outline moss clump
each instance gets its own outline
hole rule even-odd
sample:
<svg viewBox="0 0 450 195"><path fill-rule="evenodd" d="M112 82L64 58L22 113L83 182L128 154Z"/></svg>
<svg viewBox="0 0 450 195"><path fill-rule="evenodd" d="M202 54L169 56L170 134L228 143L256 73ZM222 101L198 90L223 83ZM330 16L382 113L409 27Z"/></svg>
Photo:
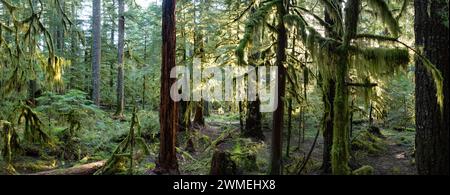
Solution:
<svg viewBox="0 0 450 195"><path fill-rule="evenodd" d="M379 155L385 151L386 149L386 144L384 140L366 131L362 133L352 141L351 146L352 150L366 151L368 154L375 155Z"/></svg>
<svg viewBox="0 0 450 195"><path fill-rule="evenodd" d="M354 171L353 171L352 175L373 175L374 173L374 168L370 166L366 166L368 165L364 166Z"/></svg>

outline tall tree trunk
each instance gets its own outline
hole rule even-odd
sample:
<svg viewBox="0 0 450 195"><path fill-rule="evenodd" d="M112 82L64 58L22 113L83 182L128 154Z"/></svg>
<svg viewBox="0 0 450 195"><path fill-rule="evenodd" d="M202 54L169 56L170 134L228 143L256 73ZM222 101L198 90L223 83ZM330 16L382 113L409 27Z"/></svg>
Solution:
<svg viewBox="0 0 450 195"><path fill-rule="evenodd" d="M369 109L369 126L372 127L374 122L373 115L373 104L371 101Z"/></svg>
<svg viewBox="0 0 450 195"><path fill-rule="evenodd" d="M276 65L278 68L278 94L275 95L278 101L277 109L273 114L273 124L272 147L271 175L277 175L281 174L282 160L281 156L282 152L282 135L284 124L284 104L286 80L286 69L284 65L286 61L286 48L288 43L287 40L287 30L284 24L284 17L287 13L287 5L286 1L282 1L277 4L278 24L277 26L278 36L277 40Z"/></svg>
<svg viewBox="0 0 450 195"><path fill-rule="evenodd" d="M36 94L35 96L37 89L37 81L35 80L30 80L28 83L28 98L29 104L31 104L30 106L34 107L35 105L36 107Z"/></svg>
<svg viewBox="0 0 450 195"><path fill-rule="evenodd" d="M57 51L57 55L62 56L64 56L64 28L63 24L59 23L58 24L54 26L56 27L55 34L55 43ZM59 3L60 5L64 12L65 12L65 0L60 0ZM54 17L56 18L61 17L59 14L55 13Z"/></svg>
<svg viewBox="0 0 450 195"><path fill-rule="evenodd" d="M200 100L200 102L196 102L195 108L195 112L193 122L194 125L198 127L201 127L205 125L205 121L203 111L203 105L204 101Z"/></svg>
<svg viewBox="0 0 450 195"><path fill-rule="evenodd" d="M287 136L286 153L286 157L290 158L290 147L291 143L292 125L292 113L293 109L292 104L293 103L291 98L289 98L288 103L288 132Z"/></svg>
<svg viewBox="0 0 450 195"><path fill-rule="evenodd" d="M337 60L335 76L336 80L336 86L334 107L333 141L331 158L332 162L332 173L335 175L346 175L350 174L349 161L350 157L349 136L349 91L347 83L349 72L349 49L351 40L355 37L358 25L359 14L354 14L360 10L361 0L349 0L346 2L345 13L345 29L342 46L337 50ZM356 18L351 18L356 15Z"/></svg>
<svg viewBox="0 0 450 195"><path fill-rule="evenodd" d="M350 170L348 166L349 162L349 145L348 141L349 133L348 122L349 124L348 102L349 92L346 83L346 79L348 75L348 67L347 52L342 52L344 53L339 61L337 70L336 75L336 87L334 105L334 114L333 135L332 156L331 154L332 166L332 171L334 175L345 175L350 174Z"/></svg>
<svg viewBox="0 0 450 195"><path fill-rule="evenodd" d="M71 56L70 54L71 61L71 65L70 70L71 76L70 76L68 88L71 89L73 89L75 85L75 79L76 77L74 75L76 71L77 68L76 67L78 64L78 47L77 32L74 27L73 27L70 33L71 33ZM76 9L75 4L74 2L71 2L72 21L76 21L77 17L77 13ZM76 22L75 25L77 25Z"/></svg>
<svg viewBox="0 0 450 195"><path fill-rule="evenodd" d="M159 174L179 174L176 152L176 134L178 131L178 104L170 98L170 91L171 87L177 80L170 78L171 71L176 65L176 17L175 12L176 4L176 0L163 0L162 33L162 56L161 89L160 116L160 151L157 166L155 172Z"/></svg>
<svg viewBox="0 0 450 195"><path fill-rule="evenodd" d="M195 26L194 39L194 57L199 58L201 63L198 65L202 66L199 68L203 73L203 66L205 62L204 40L203 29L202 24L204 7L203 4L205 3L204 0L200 0L200 8L194 7L195 11L194 12L194 22ZM204 113L205 106L204 108L205 103L203 99L198 102L196 102L195 107L195 111L194 115L193 124L198 127L204 126L205 124ZM201 82L205 82L202 79ZM195 2L194 5L195 7ZM198 16L197 14L198 11Z"/></svg>
<svg viewBox="0 0 450 195"><path fill-rule="evenodd" d="M190 103L189 101L181 100L180 105L180 116L179 120L180 126L180 131L188 131L191 125L191 115L189 107ZM186 24L184 23L182 24L181 33L181 37L183 41L182 51L183 49L182 58L182 64L187 67L189 67L189 70L193 69L191 65L188 61L188 56L187 52L189 48L187 39ZM183 21L187 22L186 16L186 12L182 12ZM186 83L190 83L190 79L188 77L184 77L184 82ZM193 143L191 139L188 140L189 143ZM194 148L189 148L192 149Z"/></svg>
<svg viewBox="0 0 450 195"><path fill-rule="evenodd" d="M145 106L146 102L145 100L147 88L147 76L145 73L143 76L142 97L142 101L141 99L142 105L142 110L145 110ZM144 62L148 61L147 60L147 56L148 38L148 34L146 31L144 41ZM144 64L144 69L146 68Z"/></svg>
<svg viewBox="0 0 450 195"><path fill-rule="evenodd" d="M100 84L101 77L100 79L101 53L101 0L93 0L93 5L92 32L93 36L92 57L92 99L94 103L98 106L100 106Z"/></svg>
<svg viewBox="0 0 450 195"><path fill-rule="evenodd" d="M448 15L449 11L448 1L442 0L415 0L415 20L416 46L423 50L423 55L429 59L442 73L444 77L444 107L442 112L437 102L436 95L436 88L431 74L425 69L421 60L416 60L416 128L417 133L416 138L416 162L419 174L424 175L449 175L449 151L450 107L450 90L449 39Z"/></svg>
<svg viewBox="0 0 450 195"><path fill-rule="evenodd" d="M110 67L109 74L110 72L109 82L109 86L111 91L115 90L114 89L114 80L115 62L116 61L112 60L110 62ZM111 21L111 31L110 38L111 52L114 52L115 50L115 32L116 28L114 24L114 18L112 18ZM114 107L114 103L112 100L110 103L110 108L112 111ZM116 0L112 0L112 6L115 7L116 5Z"/></svg>
<svg viewBox="0 0 450 195"><path fill-rule="evenodd" d="M324 106L323 127L324 148L323 153L323 160L322 169L325 174L329 174L332 172L331 165L331 154L333 142L334 116L334 107L336 83L333 78L323 78L323 88L325 93L323 97ZM336 31L336 27L325 32L327 37L338 39L337 38L342 37ZM329 10L325 9L325 21L333 26L337 23L330 17ZM339 11L341 7L341 0L333 0L332 3L336 6Z"/></svg>
<svg viewBox="0 0 450 195"><path fill-rule="evenodd" d="M115 115L115 116L119 118L123 118L124 116L123 115L125 103L124 88L124 44L125 26L124 5L124 0L118 0L119 8L119 14L118 31L119 35L118 46L118 67L117 88L117 109Z"/></svg>
<svg viewBox="0 0 450 195"><path fill-rule="evenodd" d="M248 101L248 109L243 136L253 138L260 140L264 140L264 135L262 131L262 115L260 111L260 106L261 104L258 93L255 101ZM258 66L257 62L261 57L261 53L258 48L261 44L262 28L256 31L258 32L254 32L252 46L253 44L252 52L250 56L249 61L252 66L256 67L256 79L263 75L258 75ZM251 82L255 82L253 85L259 87L257 81L249 81ZM256 12L256 8L252 8L251 13Z"/></svg>
<svg viewBox="0 0 450 195"><path fill-rule="evenodd" d="M331 79L328 79L323 81L326 86L325 89L326 94L325 94L323 98L325 110L324 113L323 136L324 140L323 153L323 160L322 169L324 173L328 174L332 172L331 167L331 154L333 142L333 132L334 112L334 108L335 86L335 81Z"/></svg>
<svg viewBox="0 0 450 195"><path fill-rule="evenodd" d="M264 135L262 131L262 115L260 111L260 106L261 102L260 102L259 98L255 101L250 101L248 107L248 111L246 120L245 124L245 128L243 134L243 136L250 138L254 138L260 140L264 140Z"/></svg>

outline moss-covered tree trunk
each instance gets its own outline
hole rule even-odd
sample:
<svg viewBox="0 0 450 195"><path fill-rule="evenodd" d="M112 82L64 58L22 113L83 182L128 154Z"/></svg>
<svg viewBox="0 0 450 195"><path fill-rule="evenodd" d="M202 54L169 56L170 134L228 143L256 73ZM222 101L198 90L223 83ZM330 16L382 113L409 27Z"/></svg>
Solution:
<svg viewBox="0 0 450 195"><path fill-rule="evenodd" d="M288 44L287 35L287 30L284 24L284 17L287 13L287 2L281 0L277 5L278 24L277 27L278 34L277 41L276 62L276 66L278 67L278 93L275 95L278 101L277 108L273 114L273 124L272 147L271 175L277 175L281 174L282 160L282 135L284 124L284 101L285 97L286 75L286 69L284 65L286 61L286 49Z"/></svg>
<svg viewBox="0 0 450 195"><path fill-rule="evenodd" d="M324 81L324 91L325 93L323 97L324 106L325 110L324 109L323 124L323 136L324 142L322 170L327 174L331 173L331 153L333 142L333 134L334 112L335 87L335 81L332 79L328 79Z"/></svg>
<svg viewBox="0 0 450 195"><path fill-rule="evenodd" d="M436 99L436 88L431 74L425 69L421 60L416 60L416 126L417 130L416 141L416 162L419 174L424 175L449 175L449 156L450 102L450 75L449 52L448 1L442 0L415 0L415 21L416 43L417 47L423 51L423 55L429 59L442 73L444 77L444 107L442 113Z"/></svg>
<svg viewBox="0 0 450 195"><path fill-rule="evenodd" d="M347 84L349 73L349 47L352 39L355 38L357 31L361 1L359 0L347 0L345 8L345 19L344 24L345 28L343 38L343 44L337 48L335 59L336 58L335 78L336 84L335 88L334 113L333 140L331 160L332 160L332 173L335 175L347 175L351 173L349 166L350 155L349 138L349 90Z"/></svg>
<svg viewBox="0 0 450 195"><path fill-rule="evenodd" d="M334 116L333 135L332 156L331 154L332 166L332 173L335 175L347 175L351 172L348 166L349 160L349 143L348 139L349 135L349 129L348 125L349 121L348 104L349 95L348 88L346 84L346 80L348 76L348 67L347 52L343 51L339 61L337 65L336 72L336 82L334 106Z"/></svg>
<svg viewBox="0 0 450 195"><path fill-rule="evenodd" d="M178 131L178 104L173 101L170 97L170 88L177 80L170 78L171 71L176 65L176 18L175 14L176 0L163 0L162 19L162 52L161 87L160 118L160 151L157 166L155 172L159 174L179 174L177 157L176 154L176 134Z"/></svg>
<svg viewBox="0 0 450 195"><path fill-rule="evenodd" d="M195 49L194 54L196 58L200 59L201 64L194 64L194 66L199 65L199 71L200 69L202 73L203 71L203 66L205 62L204 40L202 23L203 17L204 2L202 0L200 3L200 8L195 7L194 19L195 20L194 25L195 23L194 42L194 51ZM204 112L204 102L205 101L201 100L198 102L196 102L195 107L195 111L194 115L193 124L195 126L200 127L205 125ZM200 87L198 86L193 86L196 87ZM203 80L200 81L203 82ZM194 5L195 6L195 2Z"/></svg>
<svg viewBox="0 0 450 195"><path fill-rule="evenodd" d="M322 170L326 174L332 173L331 164L331 154L333 142L333 135L334 111L334 107L336 84L334 78L322 78L323 92L324 90L323 101L324 105L323 126L323 136L324 142ZM326 36L330 38L337 39L342 36L338 31L337 23L336 18L332 18L330 13L331 11L325 8L324 18L326 23L330 24L333 28L326 30ZM341 10L342 5L342 0L335 0L331 1L338 10ZM338 14L343 15L340 11Z"/></svg>

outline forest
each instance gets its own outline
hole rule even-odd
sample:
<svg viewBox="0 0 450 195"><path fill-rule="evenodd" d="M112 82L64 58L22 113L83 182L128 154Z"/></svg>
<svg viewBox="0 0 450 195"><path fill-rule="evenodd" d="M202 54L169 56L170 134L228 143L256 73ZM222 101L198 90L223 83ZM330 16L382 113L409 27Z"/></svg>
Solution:
<svg viewBox="0 0 450 195"><path fill-rule="evenodd" d="M66 0L0 0L0 175L449 175L450 88L449 41L449 0L92 0L88 1Z"/></svg>

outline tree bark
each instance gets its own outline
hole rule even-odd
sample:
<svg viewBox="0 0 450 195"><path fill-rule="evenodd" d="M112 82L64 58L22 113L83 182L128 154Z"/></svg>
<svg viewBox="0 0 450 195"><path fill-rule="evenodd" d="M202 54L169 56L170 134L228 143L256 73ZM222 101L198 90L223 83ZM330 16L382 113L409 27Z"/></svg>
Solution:
<svg viewBox="0 0 450 195"><path fill-rule="evenodd" d="M334 115L334 111L335 87L335 81L331 79L322 82L327 82L325 89L326 93L323 98L325 110L324 113L323 136L324 140L323 159L322 170L323 170L325 174L327 174L331 173L331 153L333 142L333 129Z"/></svg>
<svg viewBox="0 0 450 195"><path fill-rule="evenodd" d="M287 39L287 30L284 24L284 17L287 13L287 3L284 1L282 1L277 4L278 23L277 28L278 32L276 57L276 65L278 68L278 92L276 95L278 102L276 111L273 114L273 124L272 147L271 174L274 175L281 175L282 159L281 157L282 153L282 135L284 124L284 104L286 80L286 68L283 66L286 61L286 52L285 50L288 44Z"/></svg>
<svg viewBox="0 0 450 195"><path fill-rule="evenodd" d="M257 95L256 100L252 101L248 100L248 110L245 125L245 129L243 129L243 136L251 138L254 138L258 140L264 140L265 137L262 131L262 115L260 109L261 101L260 103L259 94L255 94ZM256 79L263 75L258 75L258 66L257 62L261 57L261 53L258 48L261 44L262 29L260 29L254 32L252 45L253 45L250 57L249 56L249 61L252 66L256 67ZM257 8L253 8L250 13L255 13ZM253 85L259 87L257 80ZM254 81L249 81L252 82Z"/></svg>
<svg viewBox="0 0 450 195"><path fill-rule="evenodd" d="M117 109L115 115L115 116L119 118L124 118L123 114L125 105L124 84L124 44L125 27L124 4L124 0L118 0L119 8L119 16L118 29L119 37L118 44L118 67L117 88Z"/></svg>
<svg viewBox="0 0 450 195"><path fill-rule="evenodd" d="M109 79L109 86L111 91L115 90L114 89L114 74L115 68L114 66L115 64L114 60L111 60L109 70L110 75ZM115 50L115 45L114 47L115 41L115 31L114 18L112 18L110 22L111 22L111 29L110 40L110 44L112 47L111 52L114 52ZM113 110L114 106L114 104L112 100L110 103L110 109ZM116 4L116 0L112 0L112 4L114 8Z"/></svg>
<svg viewBox="0 0 450 195"><path fill-rule="evenodd" d="M170 91L171 87L177 80L170 78L171 71L176 65L176 17L175 12L176 4L176 0L163 0L162 33L162 52L161 87L160 118L160 152L155 173L160 174L179 174L176 152L176 134L178 131L178 104L170 98Z"/></svg>
<svg viewBox="0 0 450 195"><path fill-rule="evenodd" d="M293 103L291 98L289 98L288 103L288 132L287 136L286 153L286 157L290 158L290 147L291 143L292 125L292 113L293 109L292 104Z"/></svg>
<svg viewBox="0 0 450 195"><path fill-rule="evenodd" d="M349 165L350 156L349 137L349 90L346 83L349 75L349 48L351 40L355 37L358 25L359 14L354 13L360 11L361 0L347 0L345 8L345 19L344 23L345 29L342 46L339 47L336 54L337 60L335 76L336 81L334 107L333 141L331 158L332 162L332 173L335 175L348 175L351 171ZM351 18L355 16L357 18Z"/></svg>
<svg viewBox="0 0 450 195"><path fill-rule="evenodd" d="M416 43L417 48L423 50L423 55L431 61L441 72L444 77L444 107L442 111L437 102L435 84L431 75L424 67L421 60L416 60L416 139L416 162L419 174L424 175L449 175L449 153L450 103L449 99L450 95L450 85L449 81L450 77L449 52L448 1L442 0L415 0L415 21ZM446 19L448 24L443 24Z"/></svg>
<svg viewBox="0 0 450 195"><path fill-rule="evenodd" d="M324 143L323 158L322 169L326 175L332 173L331 162L331 154L333 142L334 116L334 106L336 85L336 81L332 78L324 78L323 83L324 92L325 92L323 99L324 104L323 133ZM327 37L338 39L337 38L341 37L340 33L336 32L336 28L334 28L325 32ZM325 9L325 21L333 26L337 23L330 17L329 10ZM341 0L333 0L332 2L340 11L341 7Z"/></svg>
<svg viewBox="0 0 450 195"><path fill-rule="evenodd" d="M100 74L101 52L101 0L93 0L93 5L92 32L93 36L92 57L92 99L94 103L98 106L100 106L100 79L101 81Z"/></svg>

